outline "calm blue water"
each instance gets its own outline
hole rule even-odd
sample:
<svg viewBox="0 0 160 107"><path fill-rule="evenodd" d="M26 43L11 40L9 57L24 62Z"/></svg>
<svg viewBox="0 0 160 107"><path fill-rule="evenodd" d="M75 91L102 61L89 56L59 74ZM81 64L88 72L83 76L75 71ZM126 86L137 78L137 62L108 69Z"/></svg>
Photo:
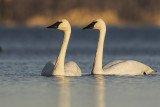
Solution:
<svg viewBox="0 0 160 107"><path fill-rule="evenodd" d="M42 70L44 66L48 61L56 59L60 48L63 36L63 32L56 30L49 30L45 28L6 28L0 27L0 45L3 49L3 53L0 53L0 106L3 107L136 107L156 107L160 106L160 33L160 28L148 27L141 27L137 28L125 27L121 28L115 27L108 27L104 47L104 52L103 63L106 64L111 61L119 59L125 60L130 59L139 61L148 65L152 68L158 71L157 73L145 76L97 76L89 75L91 71L98 40L98 32L94 30L86 30L84 31L78 28L72 28L72 33L66 56L66 61L72 60L78 63L84 75L81 77L50 77L40 76Z"/></svg>

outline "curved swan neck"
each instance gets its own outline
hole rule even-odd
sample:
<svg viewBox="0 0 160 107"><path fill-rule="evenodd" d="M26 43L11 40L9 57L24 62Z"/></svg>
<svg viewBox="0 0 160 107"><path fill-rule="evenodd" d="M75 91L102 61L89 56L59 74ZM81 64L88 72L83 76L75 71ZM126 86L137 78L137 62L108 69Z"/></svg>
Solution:
<svg viewBox="0 0 160 107"><path fill-rule="evenodd" d="M99 30L100 34L99 32L99 39L97 47L96 55L94 60L94 64L92 73L95 74L99 74L103 71L102 68L103 54L103 50L104 42L105 38L106 28Z"/></svg>
<svg viewBox="0 0 160 107"><path fill-rule="evenodd" d="M56 62L54 72L53 73L57 75L64 75L64 65L66 52L69 40L71 32L71 29L67 30L65 30L64 33L64 37L60 52L59 51L59 55Z"/></svg>

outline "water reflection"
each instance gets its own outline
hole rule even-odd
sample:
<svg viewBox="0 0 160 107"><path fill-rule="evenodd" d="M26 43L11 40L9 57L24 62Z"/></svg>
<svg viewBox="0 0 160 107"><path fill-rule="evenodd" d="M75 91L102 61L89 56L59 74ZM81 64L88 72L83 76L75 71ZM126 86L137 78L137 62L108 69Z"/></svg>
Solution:
<svg viewBox="0 0 160 107"><path fill-rule="evenodd" d="M58 79L59 88L58 93L59 91L58 107L71 107L71 98L70 83L70 78L68 77L57 77ZM96 75L94 76L95 82L94 88L95 92L94 90L95 95L94 93L95 98L91 98L91 99L95 99L95 107L106 107L105 100L106 100L105 95L105 81L104 76L100 75ZM85 96L88 97L88 96L89 95Z"/></svg>
<svg viewBox="0 0 160 107"><path fill-rule="evenodd" d="M105 87L104 76L100 75L95 75L94 78L95 76L96 84L96 107L106 107L105 100Z"/></svg>
<svg viewBox="0 0 160 107"><path fill-rule="evenodd" d="M69 81L70 83L69 78L62 76L64 77L56 77L59 79L58 84L60 85L59 94L59 103L58 101L59 107L70 107L70 94Z"/></svg>

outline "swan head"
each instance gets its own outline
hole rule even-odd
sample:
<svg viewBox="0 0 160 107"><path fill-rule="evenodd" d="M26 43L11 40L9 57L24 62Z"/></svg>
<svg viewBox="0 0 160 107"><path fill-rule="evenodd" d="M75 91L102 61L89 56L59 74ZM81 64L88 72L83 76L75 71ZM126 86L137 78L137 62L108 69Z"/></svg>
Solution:
<svg viewBox="0 0 160 107"><path fill-rule="evenodd" d="M106 25L104 21L101 19L97 19L95 20L87 26L83 28L83 30L88 29L95 29L99 30L106 29Z"/></svg>
<svg viewBox="0 0 160 107"><path fill-rule="evenodd" d="M71 28L70 23L65 19L61 19L63 20L60 20L53 24L47 27L47 28L51 28L58 29L64 31L72 29Z"/></svg>

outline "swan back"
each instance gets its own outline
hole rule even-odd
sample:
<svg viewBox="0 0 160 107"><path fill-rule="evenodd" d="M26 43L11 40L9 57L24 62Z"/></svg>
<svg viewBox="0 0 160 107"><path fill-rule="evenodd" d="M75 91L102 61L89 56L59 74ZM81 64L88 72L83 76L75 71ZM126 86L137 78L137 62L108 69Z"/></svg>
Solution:
<svg viewBox="0 0 160 107"><path fill-rule="evenodd" d="M123 61L116 64L107 68L103 68L103 72L104 74L113 75L144 75L148 74L147 75L152 73L156 71L153 70L148 66L140 62L132 60L126 60L128 61Z"/></svg>
<svg viewBox="0 0 160 107"><path fill-rule="evenodd" d="M106 69L111 67L122 62L125 62L122 60L116 60L114 61L109 63L102 68L105 69Z"/></svg>
<svg viewBox="0 0 160 107"><path fill-rule="evenodd" d="M66 63L65 64L64 68L65 72L65 76L81 76L82 75L81 70L78 65L74 62L72 61L70 61Z"/></svg>

